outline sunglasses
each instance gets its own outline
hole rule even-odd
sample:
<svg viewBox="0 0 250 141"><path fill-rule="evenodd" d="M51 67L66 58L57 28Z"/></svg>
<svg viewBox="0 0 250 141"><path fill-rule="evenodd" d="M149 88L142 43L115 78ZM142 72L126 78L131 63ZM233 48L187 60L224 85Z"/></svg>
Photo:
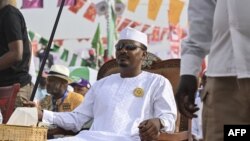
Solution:
<svg viewBox="0 0 250 141"><path fill-rule="evenodd" d="M145 50L145 47L141 47L134 44L116 44L115 47L117 51L119 51L123 49L124 48L126 50L132 51L133 50L137 50L135 49L140 48L144 50Z"/></svg>

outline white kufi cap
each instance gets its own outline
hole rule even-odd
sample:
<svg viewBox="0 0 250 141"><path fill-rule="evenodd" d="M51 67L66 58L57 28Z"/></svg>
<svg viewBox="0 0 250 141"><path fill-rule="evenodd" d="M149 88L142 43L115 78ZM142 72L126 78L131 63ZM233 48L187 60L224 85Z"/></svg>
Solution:
<svg viewBox="0 0 250 141"><path fill-rule="evenodd" d="M147 47L148 43L147 39L147 35L144 33L135 29L130 27L127 27L121 31L120 34L120 40L133 40L141 43Z"/></svg>

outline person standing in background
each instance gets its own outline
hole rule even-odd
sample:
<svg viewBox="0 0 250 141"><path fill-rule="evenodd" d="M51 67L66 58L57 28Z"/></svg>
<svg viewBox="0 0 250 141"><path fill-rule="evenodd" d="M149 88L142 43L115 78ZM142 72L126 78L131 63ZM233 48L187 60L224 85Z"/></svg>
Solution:
<svg viewBox="0 0 250 141"><path fill-rule="evenodd" d="M0 3L0 79L0 86L5 86L12 85L19 82L21 87L17 95L15 106L18 107L23 105L23 101L26 101L30 99L31 94L33 87L31 83L31 77L29 74L29 64L31 56L31 50L29 44L29 42L25 20L22 14L15 6L11 5L15 1L9 0L1 0Z"/></svg>
<svg viewBox="0 0 250 141"><path fill-rule="evenodd" d="M52 65L50 70L47 75L47 80L46 85L47 93L50 95L46 95L38 104L40 109L53 111L56 112L69 112L75 109L84 99L82 95L77 93L67 91L68 84L72 81L69 77L69 69L63 65L59 65L55 64L56 65ZM53 138L54 135L67 133L66 131L58 127L59 128L50 129L48 130L48 134L49 138ZM72 134L72 131L68 133Z"/></svg>
<svg viewBox="0 0 250 141"><path fill-rule="evenodd" d="M68 84L71 85L73 87L74 91L75 92L80 94L84 96L85 96L85 95L89 89L90 89L91 85L89 81L82 78L77 82L75 82Z"/></svg>
<svg viewBox="0 0 250 141"><path fill-rule="evenodd" d="M38 87L33 101L37 103L39 103L42 99L46 97L46 95L50 95L47 93L46 87L47 79L46 81L47 77L47 75L44 71L43 73L40 80L39 85Z"/></svg>
<svg viewBox="0 0 250 141"><path fill-rule="evenodd" d="M189 27L188 37L182 42L181 71L181 77L178 91L176 97L178 107L181 113L190 118L195 117L194 112L198 110L194 102L195 93L197 89L197 76L203 59L208 55L207 78L206 86L204 92L201 97L203 102L202 121L204 141L220 141L224 140L224 125L246 125L250 124L250 101L250 62L250 15L249 17L250 9L249 10L250 0L190 0L188 9Z"/></svg>

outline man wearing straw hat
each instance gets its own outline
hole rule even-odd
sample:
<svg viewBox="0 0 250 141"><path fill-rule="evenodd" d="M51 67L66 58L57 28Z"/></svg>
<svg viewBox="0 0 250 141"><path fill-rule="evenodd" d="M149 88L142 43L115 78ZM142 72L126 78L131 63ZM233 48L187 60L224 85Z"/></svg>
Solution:
<svg viewBox="0 0 250 141"><path fill-rule="evenodd" d="M116 59L120 69L120 73L114 74L106 77L94 83L94 84L87 93L84 102L79 105L73 112L56 113L49 111L39 111L38 114L39 120L56 125L67 130L71 130L75 132L80 132L76 136L57 139L54 139L58 141L69 141L71 140L78 141L137 141L156 140L160 132L165 132L172 133L175 128L175 122L177 115L177 110L171 84L167 79L160 75L142 71L141 67L147 53L147 35L132 28L125 28L120 35L120 39L116 45ZM93 123L90 130L86 130L80 131L84 124L91 119L93 119Z"/></svg>
<svg viewBox="0 0 250 141"><path fill-rule="evenodd" d="M57 112L67 112L71 111L77 107L83 100L83 96L80 94L73 92L69 92L67 89L68 85L71 81L71 79L69 77L69 69L66 67L62 65L52 65L52 66L47 76L46 91L51 95L47 95L45 98L41 100L40 104L42 109L44 109Z"/></svg>
<svg viewBox="0 0 250 141"><path fill-rule="evenodd" d="M27 33L25 20L22 14L15 6L15 0L0 0L0 86L5 86L12 85L16 83L19 83L21 87L17 95L16 106L22 106L23 101L31 99L30 98L33 86L31 84L31 77L29 74L29 65L31 54Z"/></svg>
<svg viewBox="0 0 250 141"><path fill-rule="evenodd" d="M70 72L68 68L62 65L60 65L54 64L50 69L50 70L47 75L47 81L46 86L47 92L51 95L47 95L44 99L43 98L39 104L41 109L44 109L56 112L69 112L75 109L83 100L83 96L80 94L73 92L69 92L67 89L69 83L71 83L71 79L69 77ZM48 134L50 138L57 134L65 133L65 131L59 128L55 128L57 129L52 129L48 131Z"/></svg>

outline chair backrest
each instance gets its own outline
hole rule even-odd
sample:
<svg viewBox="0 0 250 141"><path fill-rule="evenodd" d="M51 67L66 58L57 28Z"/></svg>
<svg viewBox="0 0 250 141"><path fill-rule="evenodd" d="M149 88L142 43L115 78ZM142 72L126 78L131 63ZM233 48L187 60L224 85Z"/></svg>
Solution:
<svg viewBox="0 0 250 141"><path fill-rule="evenodd" d="M20 84L17 83L17 84L12 85L8 86L0 87L0 106L3 117L3 123L6 123L10 117L14 110L15 103L17 94L20 88Z"/></svg>
<svg viewBox="0 0 250 141"><path fill-rule="evenodd" d="M97 79L98 80L102 78L112 74L119 73L120 71L119 72L119 67L115 59L113 59L107 62L102 66L101 67L98 72ZM150 69L152 65L156 63L156 62L160 62L161 60L160 58L153 54L148 52L148 53L145 60L144 61L142 67L143 70L148 69Z"/></svg>
<svg viewBox="0 0 250 141"><path fill-rule="evenodd" d="M175 59L163 60L163 61L153 54L149 53L147 59L144 61L142 69L146 71L147 71L159 74L165 77L169 80L172 85L174 93L175 94L176 94L177 88L179 82L180 76L180 59ZM119 73L119 67L115 59L106 62L99 70L97 78L98 80L111 74L118 73ZM176 131L174 132L188 131L189 133L190 129L190 121L184 116L178 113L178 117L176 123Z"/></svg>

